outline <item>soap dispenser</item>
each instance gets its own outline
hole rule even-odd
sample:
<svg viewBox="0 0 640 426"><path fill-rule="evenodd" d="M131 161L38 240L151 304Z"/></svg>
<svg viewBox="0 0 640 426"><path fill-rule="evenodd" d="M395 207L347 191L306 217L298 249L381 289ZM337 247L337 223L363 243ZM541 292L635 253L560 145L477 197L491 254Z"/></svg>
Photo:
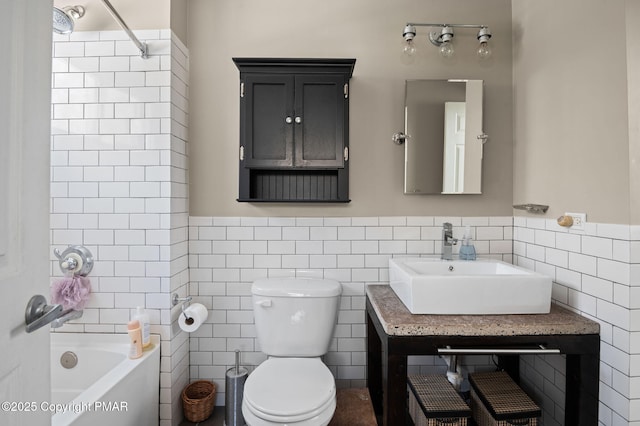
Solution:
<svg viewBox="0 0 640 426"><path fill-rule="evenodd" d="M461 260L476 260L476 251L474 246L472 242L471 231L470 226L466 226L463 241L459 251L459 256Z"/></svg>

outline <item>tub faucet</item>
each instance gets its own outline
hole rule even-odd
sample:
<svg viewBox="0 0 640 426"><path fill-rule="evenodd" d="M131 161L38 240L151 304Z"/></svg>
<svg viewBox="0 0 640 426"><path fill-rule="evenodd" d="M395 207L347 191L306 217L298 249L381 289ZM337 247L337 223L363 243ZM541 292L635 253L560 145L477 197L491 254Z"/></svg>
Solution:
<svg viewBox="0 0 640 426"><path fill-rule="evenodd" d="M442 249L441 260L452 260L452 246L456 244L458 240L453 237L452 223L445 222L443 223L442 238Z"/></svg>
<svg viewBox="0 0 640 426"><path fill-rule="evenodd" d="M83 312L82 310L77 311L72 309L64 310L61 304L48 305L45 297L41 295L34 295L28 303L25 313L26 332L30 333L48 324L55 328L62 326L63 322L81 317Z"/></svg>
<svg viewBox="0 0 640 426"><path fill-rule="evenodd" d="M62 312L60 316L52 321L51 322L51 328L58 328L62 326L65 322L82 317L84 311L80 310L69 309Z"/></svg>

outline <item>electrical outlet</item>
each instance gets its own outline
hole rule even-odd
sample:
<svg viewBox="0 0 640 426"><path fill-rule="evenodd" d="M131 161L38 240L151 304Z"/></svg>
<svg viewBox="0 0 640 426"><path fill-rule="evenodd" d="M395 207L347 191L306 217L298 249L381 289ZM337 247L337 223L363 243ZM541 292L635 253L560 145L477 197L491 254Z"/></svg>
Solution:
<svg viewBox="0 0 640 426"><path fill-rule="evenodd" d="M573 224L570 229L577 230L585 230L586 217L586 213L571 213L567 212L564 216L571 216L573 220Z"/></svg>

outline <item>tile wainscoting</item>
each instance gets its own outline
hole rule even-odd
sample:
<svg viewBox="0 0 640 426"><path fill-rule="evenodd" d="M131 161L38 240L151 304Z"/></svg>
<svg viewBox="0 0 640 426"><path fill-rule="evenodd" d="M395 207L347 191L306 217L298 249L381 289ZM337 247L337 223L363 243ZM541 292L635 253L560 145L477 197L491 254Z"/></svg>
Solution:
<svg viewBox="0 0 640 426"><path fill-rule="evenodd" d="M359 387L365 384L366 345L365 340L365 285L388 282L388 259L395 256L439 255L442 236L442 222L451 222L454 227L454 237L461 238L467 224L471 227L479 256L512 261L512 217L299 217L190 217L189 246L190 293L198 303L202 303L211 310L208 322L190 336L190 366L192 379L213 379L220 387L217 403L224 404L224 372L234 363L234 350L242 350L242 363L250 367L257 365L265 359L256 340L250 294L251 283L257 278L287 276L310 276L336 279L342 283L343 291L335 334L329 351L324 360L333 372L340 387ZM433 357L412 357L410 372L445 371L446 367L442 361ZM493 366L487 357L466 357L465 366L470 369Z"/></svg>
<svg viewBox="0 0 640 426"><path fill-rule="evenodd" d="M600 421L605 425L629 424L639 417L634 408L640 393L639 368L631 364L638 356L640 319L637 315L640 302L638 291L640 265L640 227L587 223L586 231L572 231L558 226L554 220L517 217L320 217L316 218L224 217L190 217L189 236L190 291L197 301L211 309L210 320L190 338L190 379L210 378L221 385L218 405L224 402L224 373L233 364L235 348L243 351L242 364L252 367L264 360L255 336L250 299L250 286L254 279L267 276L308 276L332 278L342 281L344 290L334 339L325 360L335 375L339 387L363 386L365 382L365 340L364 305L366 284L388 283L388 258L396 256L439 255L441 241L441 224L447 221L453 223L456 238L461 237L466 225L471 226L479 255L505 260L549 275L554 279L553 297L555 302L598 321L602 327L602 351ZM544 425L562 424L564 399L564 372L559 357L524 357L521 366L525 385L544 408ZM438 357L411 357L410 373L443 371L446 367ZM463 365L469 371L494 368L490 357L464 357Z"/></svg>

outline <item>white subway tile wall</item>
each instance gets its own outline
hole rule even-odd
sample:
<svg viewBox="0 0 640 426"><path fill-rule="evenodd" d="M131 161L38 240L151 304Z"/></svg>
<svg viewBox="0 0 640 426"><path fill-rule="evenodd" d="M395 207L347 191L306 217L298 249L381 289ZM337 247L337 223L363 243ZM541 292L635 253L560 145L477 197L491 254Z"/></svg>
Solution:
<svg viewBox="0 0 640 426"><path fill-rule="evenodd" d="M339 387L366 386L365 286L369 284L386 284L388 280L388 259L394 256L436 255L440 252L442 222L454 222L454 237L461 238L466 224L471 227L479 255L511 262L512 217L451 218L437 217L193 217L189 221L189 251L190 293L196 301L210 309L209 320L198 330L190 335L191 379L212 379L218 386L217 405L224 404L225 371L233 365L235 349L242 350L242 363L252 368L267 358L260 351L254 328L250 289L253 280L265 277L298 276L332 278L342 282L343 290L335 333L325 361L332 371ZM438 357L411 357L409 372L442 372L447 368ZM465 357L464 364L469 371L494 367L489 357Z"/></svg>
<svg viewBox="0 0 640 426"><path fill-rule="evenodd" d="M585 231L575 231L559 226L555 220L549 220L515 217L513 244L514 263L547 274L554 279L553 296L554 302L599 322L601 330L600 392L599 423L605 425L623 425L640 424L640 340L640 291L640 226L635 226L587 223ZM543 408L543 425L548 426L564 424L564 400L565 388L564 358L559 356L522 356L521 373L525 384Z"/></svg>
<svg viewBox="0 0 640 426"><path fill-rule="evenodd" d="M188 182L187 159L188 93L188 49L170 30L136 31L137 36L149 44L149 59L140 58L138 50L122 31L76 32L68 36L54 35L52 88L51 246L61 249L70 244L85 244L95 256L95 267L91 274L92 298L81 319L66 324L59 332L123 333L137 306L145 307L151 318L151 332L161 335L160 417L162 426L177 425L182 418L180 392L189 380L189 336L177 327L178 308L171 307L170 298L174 291L186 297L188 288ZM61 273L52 254L52 279L60 278Z"/></svg>

